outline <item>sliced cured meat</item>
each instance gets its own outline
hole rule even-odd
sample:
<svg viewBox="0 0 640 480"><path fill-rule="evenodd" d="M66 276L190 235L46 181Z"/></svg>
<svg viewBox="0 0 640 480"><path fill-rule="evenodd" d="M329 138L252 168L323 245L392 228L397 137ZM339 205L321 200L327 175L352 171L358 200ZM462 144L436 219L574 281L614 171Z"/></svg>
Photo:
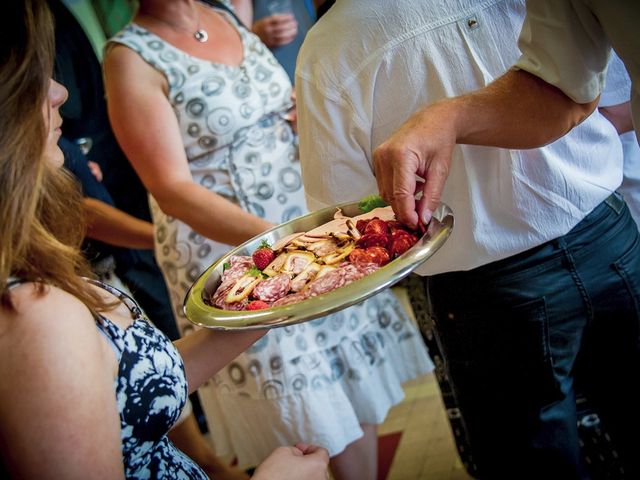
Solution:
<svg viewBox="0 0 640 480"><path fill-rule="evenodd" d="M289 253L282 270L284 272L292 275L296 275L300 273L311 263L315 262L315 256L313 253L304 251L294 251Z"/></svg>
<svg viewBox="0 0 640 480"><path fill-rule="evenodd" d="M261 272L269 276L274 276L278 274L287 260L289 253L281 253Z"/></svg>
<svg viewBox="0 0 640 480"><path fill-rule="evenodd" d="M352 243L351 243L331 253L320 258L319 261L327 265L332 265L337 264L345 259L356 246Z"/></svg>
<svg viewBox="0 0 640 480"><path fill-rule="evenodd" d="M273 307L283 306L297 303L303 301L309 297L307 290L301 292L290 294L276 301L272 304L272 308Z"/></svg>
<svg viewBox="0 0 640 480"><path fill-rule="evenodd" d="M239 311L246 310L246 308L249 302L248 298L246 298L242 300L242 301L230 303L223 302L218 308L220 308L224 310L235 311Z"/></svg>
<svg viewBox="0 0 640 480"><path fill-rule="evenodd" d="M229 304L239 302L248 298L255 287L257 285L262 281L262 277L246 274L239 278L224 297L224 302Z"/></svg>
<svg viewBox="0 0 640 480"><path fill-rule="evenodd" d="M380 268L380 265L379 265L375 263L365 263L363 264L358 264L353 266L364 276L371 274Z"/></svg>
<svg viewBox="0 0 640 480"><path fill-rule="evenodd" d="M414 235L404 230L395 230L391 235L388 248L390 257L394 258L404 253L412 247L418 240L417 236Z"/></svg>
<svg viewBox="0 0 640 480"><path fill-rule="evenodd" d="M298 232L283 237L275 242L274 243L272 247L272 249L276 252L283 249L285 246L295 239L301 236L305 235L305 232Z"/></svg>
<svg viewBox="0 0 640 480"><path fill-rule="evenodd" d="M357 246L364 248L375 246L387 247L389 240L389 236L385 233L366 233L357 241Z"/></svg>
<svg viewBox="0 0 640 480"><path fill-rule="evenodd" d="M357 248L352 251L349 256L349 260L353 265L374 263L379 266L383 266L390 261L390 256L387 250L384 247L376 246L365 248Z"/></svg>
<svg viewBox="0 0 640 480"><path fill-rule="evenodd" d="M252 294L254 298L267 302L273 302L287 295L291 287L291 280L289 276L283 273L262 281L254 287Z"/></svg>
<svg viewBox="0 0 640 480"><path fill-rule="evenodd" d="M316 255L320 257L334 253L339 247L337 238L330 237L313 242L308 244L307 249L312 252Z"/></svg>
<svg viewBox="0 0 640 480"><path fill-rule="evenodd" d="M378 218L372 218L367 224L364 230L364 235L371 234L377 234L386 236L389 230L386 222Z"/></svg>
<svg viewBox="0 0 640 480"><path fill-rule="evenodd" d="M225 285L221 285L216 291L208 303L218 308L225 310L232 310L237 311L245 309L248 302L248 297L238 302L233 302L229 303L225 301L225 299L229 292L234 286L235 282L229 282Z"/></svg>
<svg viewBox="0 0 640 480"><path fill-rule="evenodd" d="M315 296L327 293L337 288L339 288L345 285L346 281L345 277L341 269L338 268L325 274L319 278L317 277L308 284L306 290L310 296Z"/></svg>
<svg viewBox="0 0 640 480"><path fill-rule="evenodd" d="M233 282L244 275L244 274L254 266L253 261L251 256L232 256L229 260L229 268L225 269L222 275L222 283Z"/></svg>
<svg viewBox="0 0 640 480"><path fill-rule="evenodd" d="M302 272L292 279L291 284L291 291L297 292L303 290L306 286L308 282L314 278L323 267L319 264L314 262L308 265Z"/></svg>
<svg viewBox="0 0 640 480"><path fill-rule="evenodd" d="M309 236L325 236L334 233L347 233L349 229L347 225L347 217L340 217L322 225L305 233Z"/></svg>
<svg viewBox="0 0 640 480"><path fill-rule="evenodd" d="M374 263L380 266L386 265L390 260L390 255L386 248L379 246L371 246L373 247L368 247L365 251L369 258L371 263Z"/></svg>

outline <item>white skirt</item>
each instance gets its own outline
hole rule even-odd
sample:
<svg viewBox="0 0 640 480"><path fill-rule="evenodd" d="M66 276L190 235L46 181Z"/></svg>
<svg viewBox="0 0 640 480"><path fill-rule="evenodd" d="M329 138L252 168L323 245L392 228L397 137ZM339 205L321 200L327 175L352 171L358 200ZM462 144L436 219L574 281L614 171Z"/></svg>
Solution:
<svg viewBox="0 0 640 480"><path fill-rule="evenodd" d="M240 356L199 391L216 453L226 458L236 457L241 468L255 466L264 460L276 447L301 442L324 446L332 457L342 452L346 446L363 436L360 424L382 424L390 408L405 398L401 384L432 371L433 366L419 332L393 293L386 291L369 300L377 307L356 306L361 316L376 311L376 317L359 322L359 328L350 331L344 330L342 340L328 348L313 350L286 361L286 351L271 357L268 348L257 349L262 362L256 362L256 351ZM309 329L309 337L314 338L313 328L322 329L321 325Z"/></svg>

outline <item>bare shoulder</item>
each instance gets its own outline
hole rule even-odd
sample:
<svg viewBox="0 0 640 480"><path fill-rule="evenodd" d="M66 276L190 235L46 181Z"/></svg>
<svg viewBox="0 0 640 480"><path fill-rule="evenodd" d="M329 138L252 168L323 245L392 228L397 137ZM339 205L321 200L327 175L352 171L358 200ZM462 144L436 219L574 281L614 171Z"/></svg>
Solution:
<svg viewBox="0 0 640 480"><path fill-rule="evenodd" d="M12 295L16 307L15 311L0 310L0 422L10 434L12 467L20 478L40 478L45 470L50 478L82 478L87 471L105 472L104 478L123 478L119 419L113 384L117 370L117 361L115 355L98 330L95 319L87 307L71 294L50 286L40 293L33 284L25 284L12 289Z"/></svg>
<svg viewBox="0 0 640 480"><path fill-rule="evenodd" d="M90 322L94 319L87 307L75 297L69 293L56 287L47 285L43 289L39 289L36 283L24 283L12 289L11 294L15 307L15 311L0 310L0 317L3 322L12 326L20 324L26 329L34 327L40 328L43 322L65 324ZM65 322L53 322L53 318L64 318Z"/></svg>
<svg viewBox="0 0 640 480"><path fill-rule="evenodd" d="M103 65L107 87L110 85L125 83L129 85L133 88L137 85L144 86L147 90L150 83L164 88L166 85L166 80L163 74L150 65L135 51L127 46L120 44L111 44L105 53Z"/></svg>
<svg viewBox="0 0 640 480"><path fill-rule="evenodd" d="M20 362L31 362L35 365L48 362L52 365L76 354L91 357L91 350L100 356L102 351L100 335L96 326L94 317L86 306L72 295L56 287L47 286L40 292L33 283L27 283L12 289L12 297L15 307L15 311L0 310L0 357L3 365L0 369L10 368L13 361L18 358Z"/></svg>

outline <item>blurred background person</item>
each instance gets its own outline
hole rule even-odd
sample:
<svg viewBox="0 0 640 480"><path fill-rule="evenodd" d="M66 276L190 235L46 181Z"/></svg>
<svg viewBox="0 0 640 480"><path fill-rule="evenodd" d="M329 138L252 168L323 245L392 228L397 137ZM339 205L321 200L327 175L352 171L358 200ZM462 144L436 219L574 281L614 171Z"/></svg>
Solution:
<svg viewBox="0 0 640 480"><path fill-rule="evenodd" d="M278 224L306 213L295 136L287 117L292 106L290 80L269 49L242 25L228 5L190 1L142 0L133 22L110 40L104 63L109 114L117 139L148 190L156 233L156 255L168 285L177 318L185 332L194 328L182 315L182 303L189 287L210 264L235 246ZM330 451L332 472L337 479L375 479L377 438L376 425L382 422L390 407L404 398L401 383L431 370L432 366L416 328L391 292L384 292L357 306L310 323L273 330L199 391L217 452L232 452L242 467L258 464L274 445L290 444L290 437L315 439Z"/></svg>
<svg viewBox="0 0 640 480"><path fill-rule="evenodd" d="M292 83L294 83L295 67L298 53L306 34L315 21L315 10L313 4L310 0L252 0L253 18L252 30L272 51L275 57L287 73Z"/></svg>
<svg viewBox="0 0 640 480"><path fill-rule="evenodd" d="M85 195L84 202L89 219L88 238L93 239L84 243L84 251L90 260L93 269L102 281L131 293L154 322L171 340L177 340L180 336L162 274L155 260L153 252L153 228L147 200L147 192L119 146L112 132L107 115L101 64L93 45L100 49L106 40L98 35L101 31L92 28L93 37L89 36L66 4L59 0L50 0L48 4L55 18L56 54L53 76L69 88L69 100L60 108L64 121L62 146L65 153L65 164L82 183ZM245 480L249 477L218 458L202 434L191 406L193 400L196 413L199 406L197 397L193 396L176 425L169 434L178 447L197 462L209 475L226 480ZM90 174L87 163L94 166L98 176Z"/></svg>

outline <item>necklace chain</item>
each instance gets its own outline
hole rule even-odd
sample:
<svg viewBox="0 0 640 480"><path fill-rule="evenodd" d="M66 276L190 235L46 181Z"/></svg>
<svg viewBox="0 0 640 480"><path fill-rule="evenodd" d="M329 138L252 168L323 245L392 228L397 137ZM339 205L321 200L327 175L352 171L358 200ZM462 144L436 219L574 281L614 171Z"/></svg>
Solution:
<svg viewBox="0 0 640 480"><path fill-rule="evenodd" d="M197 23L195 31L191 29L166 20L155 15L151 14L147 12L143 12L143 15L150 17L175 29L182 30L191 34L195 40L201 43L205 43L208 39L208 35L207 31L200 26L200 19L199 15L196 10L195 4L191 3L192 10L196 19L196 23Z"/></svg>

